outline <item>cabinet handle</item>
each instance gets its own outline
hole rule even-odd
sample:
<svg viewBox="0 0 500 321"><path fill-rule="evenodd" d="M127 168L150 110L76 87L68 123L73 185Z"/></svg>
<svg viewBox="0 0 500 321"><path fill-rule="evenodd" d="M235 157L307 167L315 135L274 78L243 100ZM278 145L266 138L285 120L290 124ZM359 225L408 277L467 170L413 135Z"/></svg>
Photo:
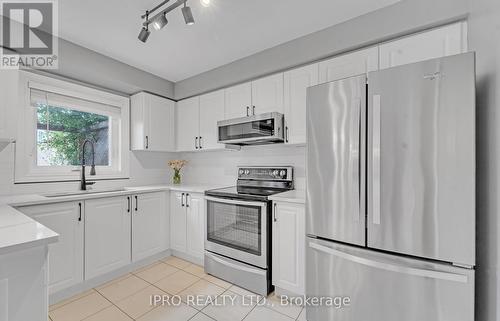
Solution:
<svg viewBox="0 0 500 321"><path fill-rule="evenodd" d="M135 196L135 210L137 213L138 209L138 196Z"/></svg>
<svg viewBox="0 0 500 321"><path fill-rule="evenodd" d="M288 144L289 140L289 129L287 125L285 128L285 140Z"/></svg>
<svg viewBox="0 0 500 321"><path fill-rule="evenodd" d="M189 207L188 199L189 193L187 193L186 196L186 207Z"/></svg>
<svg viewBox="0 0 500 321"><path fill-rule="evenodd" d="M202 149L203 148L202 143L202 138L203 137L199 136L199 149Z"/></svg>
<svg viewBox="0 0 500 321"><path fill-rule="evenodd" d="M181 206L184 207L185 206L184 203L184 197L185 193L182 193L181 200Z"/></svg>
<svg viewBox="0 0 500 321"><path fill-rule="evenodd" d="M276 206L277 208L276 203L274 203L274 205L273 218L274 222L277 222L276 213Z"/></svg>
<svg viewBox="0 0 500 321"><path fill-rule="evenodd" d="M82 203L80 203L82 202L78 203L79 207L79 214L78 221L80 221L81 223L82 219Z"/></svg>
<svg viewBox="0 0 500 321"><path fill-rule="evenodd" d="M148 136L144 137L146 138L146 149L149 149L149 137Z"/></svg>
<svg viewBox="0 0 500 321"><path fill-rule="evenodd" d="M252 106L252 114L255 115L255 106Z"/></svg>
<svg viewBox="0 0 500 321"><path fill-rule="evenodd" d="M247 117L250 116L249 113L249 109L250 109L248 105L246 108L246 111Z"/></svg>
<svg viewBox="0 0 500 321"><path fill-rule="evenodd" d="M195 149L196 149L200 148L198 146L198 137L195 137Z"/></svg>
<svg viewBox="0 0 500 321"><path fill-rule="evenodd" d="M130 213L131 207L130 200L130 196L127 196L127 207L128 205L127 209L127 213Z"/></svg>

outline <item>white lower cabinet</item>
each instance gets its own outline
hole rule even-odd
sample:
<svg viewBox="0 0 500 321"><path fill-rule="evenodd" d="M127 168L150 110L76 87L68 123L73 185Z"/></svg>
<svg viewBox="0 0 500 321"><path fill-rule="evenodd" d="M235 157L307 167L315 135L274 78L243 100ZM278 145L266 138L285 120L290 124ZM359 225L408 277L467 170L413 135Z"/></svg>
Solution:
<svg viewBox="0 0 500 321"><path fill-rule="evenodd" d="M186 223L187 225L186 211L184 205L185 193L181 192L171 192L170 197L170 225L171 229L170 234L170 244L172 249L182 252L186 252Z"/></svg>
<svg viewBox="0 0 500 321"><path fill-rule="evenodd" d="M274 202L273 211L272 262L272 281L273 285L280 289L296 294L301 295L305 295L305 206L302 204L283 202Z"/></svg>
<svg viewBox="0 0 500 321"><path fill-rule="evenodd" d="M187 247L187 254L199 259L203 258L204 250L204 227L205 207L203 195L198 194L186 193L186 218L187 222L186 227L186 235L187 239L186 243Z"/></svg>
<svg viewBox="0 0 500 321"><path fill-rule="evenodd" d="M183 253L190 257L201 260L203 259L204 245L204 221L205 209L204 198L202 194L178 191L171 193L170 211L171 219L171 248L175 250Z"/></svg>
<svg viewBox="0 0 500 321"><path fill-rule="evenodd" d="M83 281L84 243L84 215L82 202L68 202L52 204L21 207L17 209L59 234L59 238L58 242L49 245L49 259L50 263L49 274L49 293L53 293L65 288L75 285Z"/></svg>
<svg viewBox="0 0 500 321"><path fill-rule="evenodd" d="M88 200L85 201L85 278L88 279L113 271L130 263L131 259L131 211L127 197L121 196L107 198Z"/></svg>
<svg viewBox="0 0 500 321"><path fill-rule="evenodd" d="M168 234L169 228L166 203L167 203L167 194L164 192L140 194L133 196L134 205L132 215L132 261L135 262L168 249Z"/></svg>

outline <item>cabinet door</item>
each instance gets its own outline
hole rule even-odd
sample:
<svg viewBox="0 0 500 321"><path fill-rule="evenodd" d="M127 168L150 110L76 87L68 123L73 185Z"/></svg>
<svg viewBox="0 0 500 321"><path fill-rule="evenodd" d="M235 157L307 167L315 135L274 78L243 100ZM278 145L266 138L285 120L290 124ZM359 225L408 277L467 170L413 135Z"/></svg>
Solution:
<svg viewBox="0 0 500 321"><path fill-rule="evenodd" d="M362 50L336 57L319 63L319 83L324 83L350 77L368 73L369 72L378 70L378 47L374 47Z"/></svg>
<svg viewBox="0 0 500 321"><path fill-rule="evenodd" d="M87 200L85 202L85 278L87 280L122 267L130 263L131 259L131 215L128 204L127 197L117 197Z"/></svg>
<svg viewBox="0 0 500 321"><path fill-rule="evenodd" d="M307 87L318 85L318 64L313 64L304 67L285 72L284 77L284 93L285 115L285 121L286 125L285 132L285 143L294 144L306 144L306 97Z"/></svg>
<svg viewBox="0 0 500 321"><path fill-rule="evenodd" d="M149 133L147 141L148 145L146 149L154 151L175 151L175 104L173 101L153 95L149 95Z"/></svg>
<svg viewBox="0 0 500 321"><path fill-rule="evenodd" d="M225 119L229 119L243 117L250 115L251 111L251 99L252 91L251 82L246 83L235 86L225 89Z"/></svg>
<svg viewBox="0 0 500 321"><path fill-rule="evenodd" d="M199 145L201 149L220 149L224 148L224 144L218 144L218 135L217 122L224 119L225 107L225 101L224 90L217 91L208 94L200 96L200 132Z"/></svg>
<svg viewBox="0 0 500 321"><path fill-rule="evenodd" d="M157 192L135 195L132 198L134 203L132 217L132 260L135 262L142 259L165 250L166 248L166 239L168 236L168 231L166 201L166 192Z"/></svg>
<svg viewBox="0 0 500 321"><path fill-rule="evenodd" d="M186 207L187 209L187 216L186 214L187 222L187 253L192 256L196 258L203 259L204 249L205 228L204 230L205 223L204 220L205 214L205 210L204 199L202 195L197 194L193 194L187 193L186 199L187 199Z"/></svg>
<svg viewBox="0 0 500 321"><path fill-rule="evenodd" d="M185 193L181 192L171 192L170 197L170 240L171 248L178 251L182 252L186 252L186 220Z"/></svg>
<svg viewBox="0 0 500 321"><path fill-rule="evenodd" d="M256 80L252 82L252 115L260 114L270 112L278 112L283 113L284 111L283 77L283 73L279 73L274 75Z"/></svg>
<svg viewBox="0 0 500 321"><path fill-rule="evenodd" d="M383 69L400 65L436 58L463 53L467 51L467 26L466 22L462 22L421 33L380 45L380 68Z"/></svg>
<svg viewBox="0 0 500 321"><path fill-rule="evenodd" d="M131 150L146 150L148 145L146 141L148 136L150 135L149 130L150 126L149 121L150 119L146 93L142 92L131 96L130 101L131 107L130 112Z"/></svg>
<svg viewBox="0 0 500 321"><path fill-rule="evenodd" d="M32 206L19 208L19 210L59 234L59 239L57 243L49 244L49 259L50 263L49 276L49 293L53 293L79 283L83 281L83 269L84 259L83 255L84 243L84 214L83 209L80 211L80 203L75 202ZM80 220L80 212L82 218Z"/></svg>
<svg viewBox="0 0 500 321"><path fill-rule="evenodd" d="M176 129L177 151L192 151L197 150L198 142L197 142L199 134L199 97L194 97L177 102L176 112L177 116Z"/></svg>
<svg viewBox="0 0 500 321"><path fill-rule="evenodd" d="M272 270L273 284L278 287L296 294L305 295L305 212L304 205L278 202L274 206L274 217L272 241L273 247L273 266Z"/></svg>

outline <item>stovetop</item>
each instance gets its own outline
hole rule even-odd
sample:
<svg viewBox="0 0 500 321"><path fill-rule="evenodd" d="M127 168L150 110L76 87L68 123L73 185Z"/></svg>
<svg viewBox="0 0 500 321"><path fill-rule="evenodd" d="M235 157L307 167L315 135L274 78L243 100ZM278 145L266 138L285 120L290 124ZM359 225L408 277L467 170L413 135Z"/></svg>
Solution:
<svg viewBox="0 0 500 321"><path fill-rule="evenodd" d="M238 178L236 186L211 190L204 192L208 196L247 200L268 201L269 196L293 189L293 168L289 166L270 167L256 166L251 166L247 167L238 167Z"/></svg>
<svg viewBox="0 0 500 321"><path fill-rule="evenodd" d="M265 188L257 187L235 186L231 187L209 190L205 192L205 195L210 196L231 198L263 201L267 201L269 196L279 193L284 192L290 189L281 189Z"/></svg>

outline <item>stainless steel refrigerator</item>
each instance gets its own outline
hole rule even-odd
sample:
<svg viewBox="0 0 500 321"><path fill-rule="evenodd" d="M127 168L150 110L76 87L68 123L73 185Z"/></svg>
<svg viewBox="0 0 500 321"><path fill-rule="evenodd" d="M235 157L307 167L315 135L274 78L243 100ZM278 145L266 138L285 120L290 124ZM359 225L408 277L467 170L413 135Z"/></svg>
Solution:
<svg viewBox="0 0 500 321"><path fill-rule="evenodd" d="M327 304L306 306L306 316L308 321L472 321L474 316L475 214L475 53L468 53L388 69L308 88L307 99L307 183L306 293L308 297L350 298L342 307Z"/></svg>

